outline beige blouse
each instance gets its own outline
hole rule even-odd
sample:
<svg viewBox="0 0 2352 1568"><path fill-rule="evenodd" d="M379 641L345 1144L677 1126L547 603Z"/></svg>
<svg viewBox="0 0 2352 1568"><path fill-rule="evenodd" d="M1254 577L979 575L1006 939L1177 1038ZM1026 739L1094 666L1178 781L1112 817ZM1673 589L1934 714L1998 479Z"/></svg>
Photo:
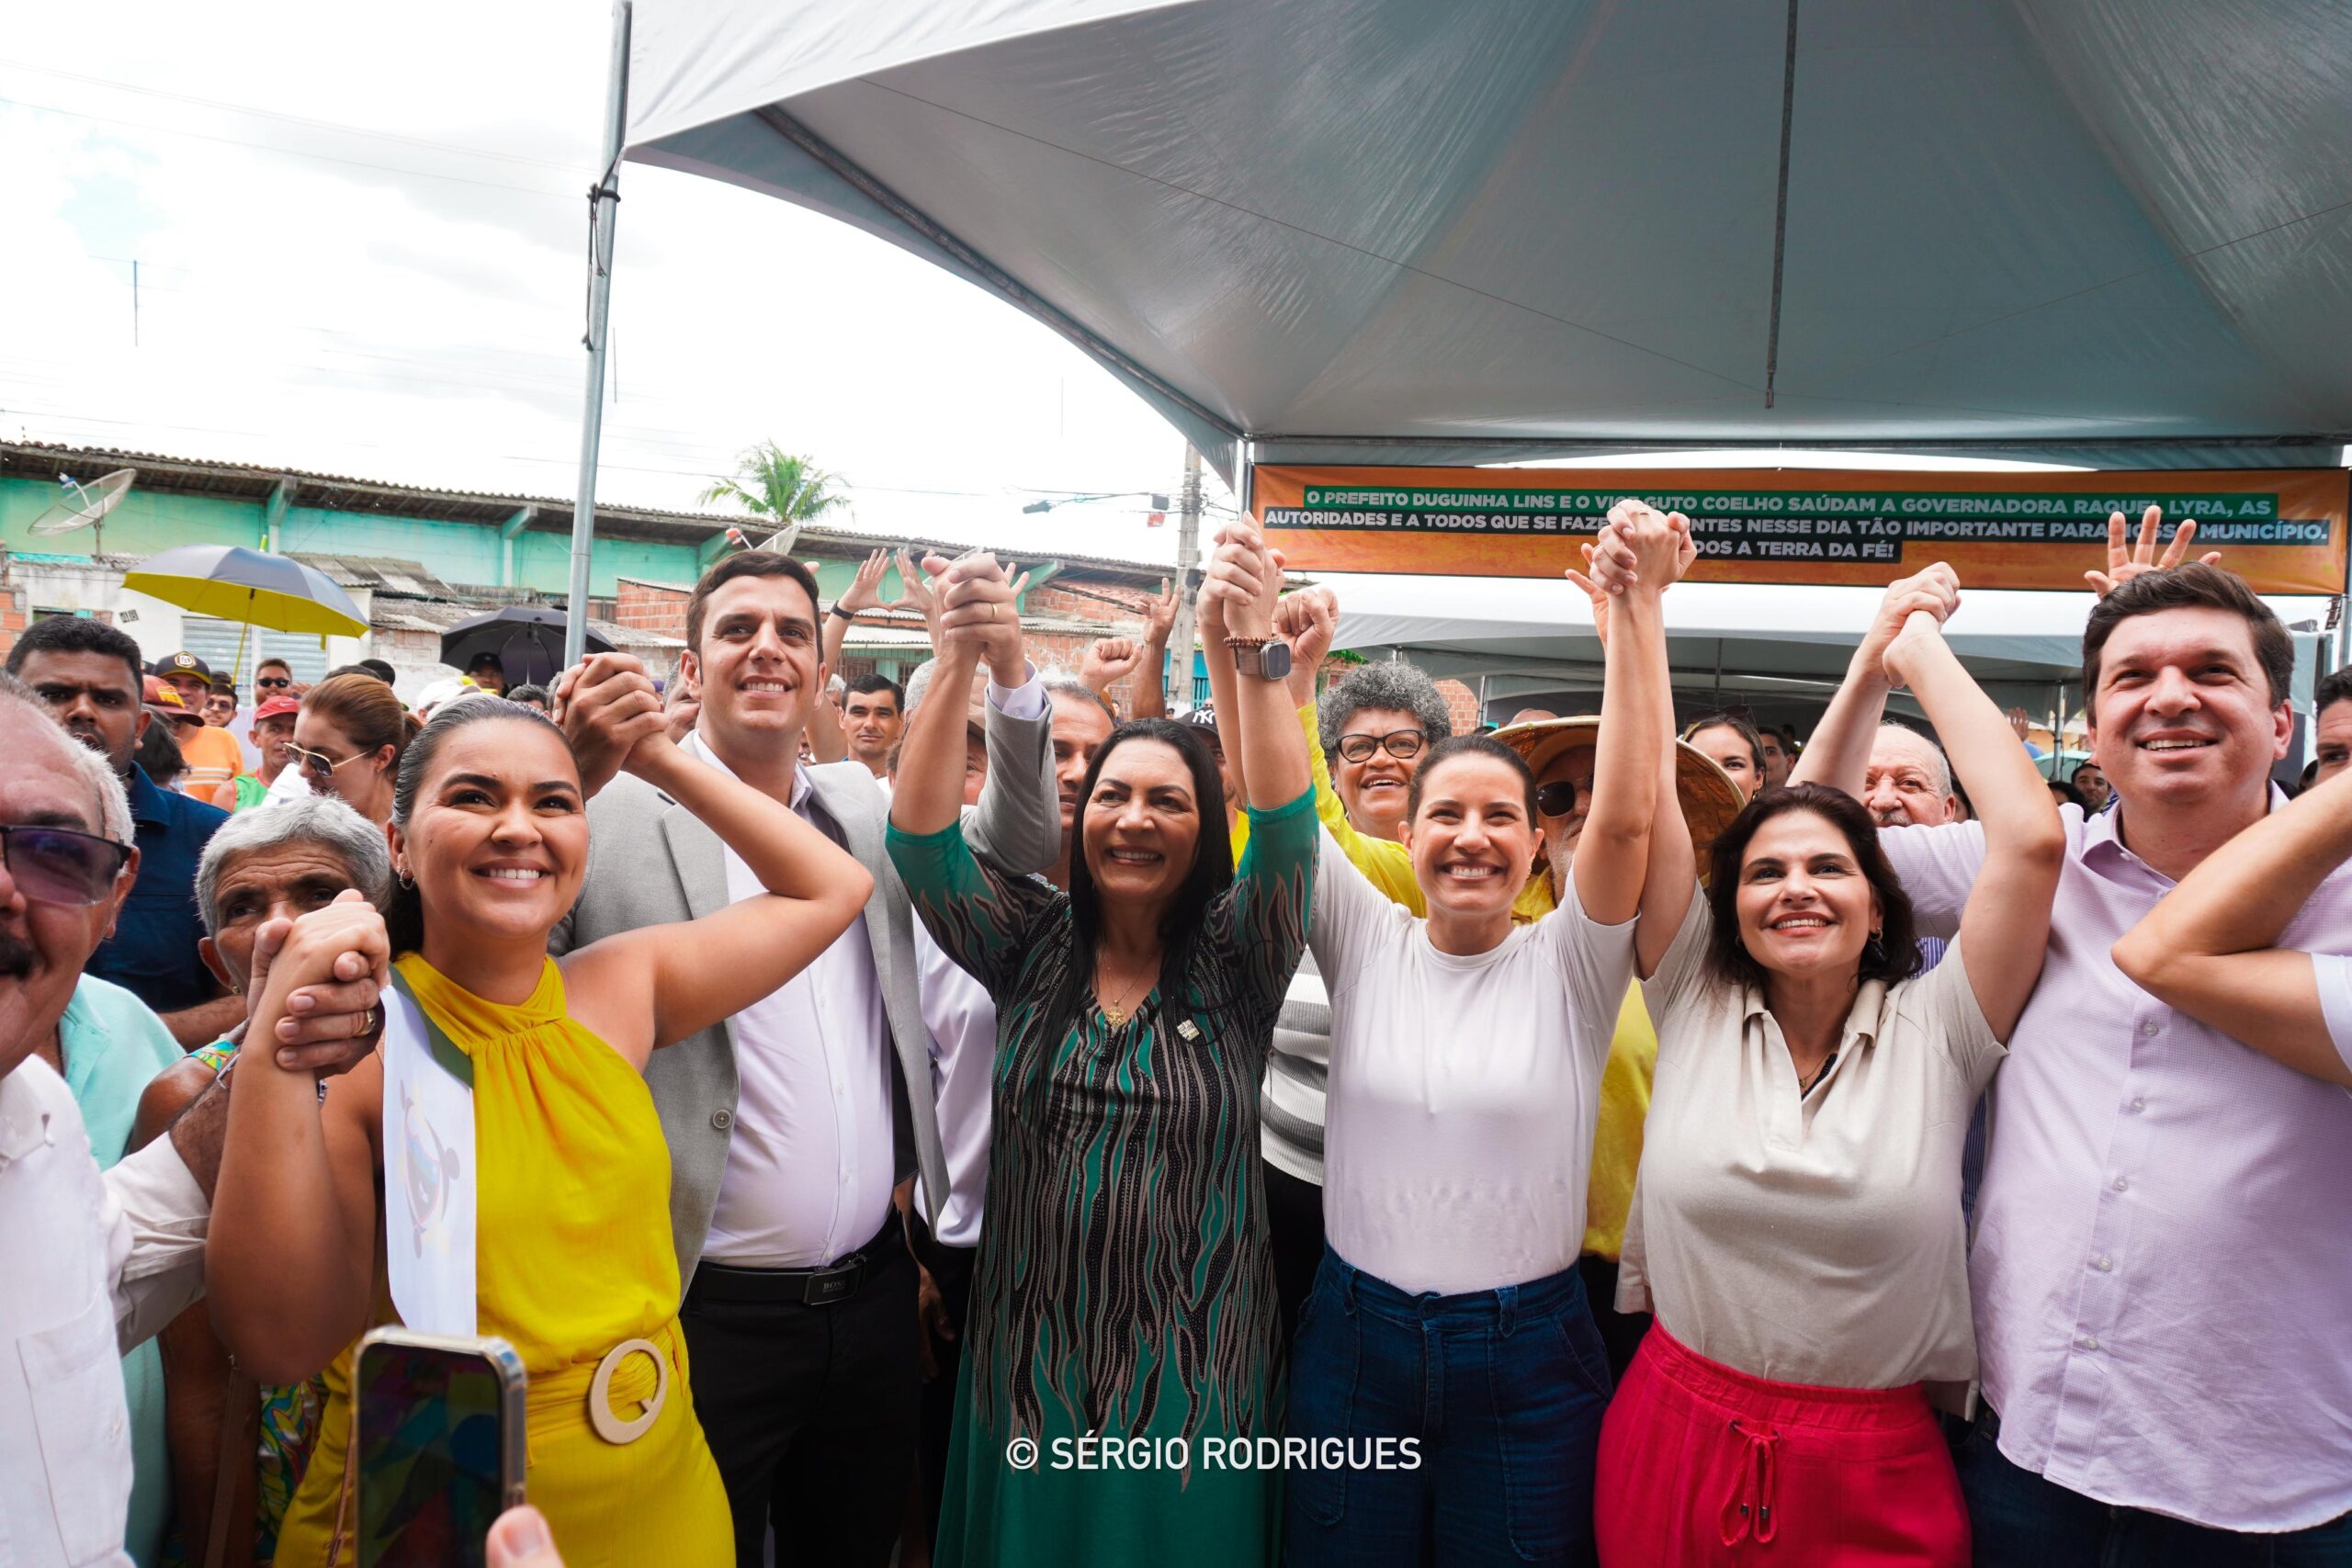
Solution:
<svg viewBox="0 0 2352 1568"><path fill-rule="evenodd" d="M1702 1355L1757 1377L1816 1386L1877 1388L1971 1380L1975 1371L1961 1200L1961 1154L1973 1107L2005 1054L1978 1005L1957 940L1933 971L1895 985L1861 985L1833 1061L1810 1095L1804 1097L1782 1034L1757 990L1723 985L1707 971L1712 914L1701 891L1645 992L1660 1042L1655 1089L1623 1258L1618 1301L1621 1311L1652 1310L1671 1336Z"/></svg>

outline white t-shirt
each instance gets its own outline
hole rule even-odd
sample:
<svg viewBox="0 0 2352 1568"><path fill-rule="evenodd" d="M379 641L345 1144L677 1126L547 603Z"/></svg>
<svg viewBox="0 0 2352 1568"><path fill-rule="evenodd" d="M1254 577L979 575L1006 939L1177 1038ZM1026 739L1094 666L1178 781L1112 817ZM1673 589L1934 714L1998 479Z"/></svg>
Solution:
<svg viewBox="0 0 2352 1568"><path fill-rule="evenodd" d="M1701 1355L1757 1377L1816 1386L1874 1389L1969 1381L1975 1371L1961 1193L1961 1155L1973 1108L2005 1054L1978 1005L1959 940L1931 972L1897 984L1863 983L1849 1011L1833 1062L1804 1095L1780 1027L1754 988L1723 985L1707 969L1713 915L1701 892L1645 992L1659 1037L1657 1067L1621 1266L1618 1307L1652 1311L1671 1336Z"/></svg>
<svg viewBox="0 0 2352 1568"><path fill-rule="evenodd" d="M1498 947L1475 956L1448 955L1430 944L1424 923L1374 887L1326 833L1319 858L1309 942L1330 995L1331 1039L1325 1156L1325 1212L1329 1245L1349 1263L1405 1292L1460 1294L1542 1280L1574 1266L1581 1248L1600 1076L1633 969L1634 922L1603 927L1586 917L1571 887L1555 916L1513 929Z"/></svg>

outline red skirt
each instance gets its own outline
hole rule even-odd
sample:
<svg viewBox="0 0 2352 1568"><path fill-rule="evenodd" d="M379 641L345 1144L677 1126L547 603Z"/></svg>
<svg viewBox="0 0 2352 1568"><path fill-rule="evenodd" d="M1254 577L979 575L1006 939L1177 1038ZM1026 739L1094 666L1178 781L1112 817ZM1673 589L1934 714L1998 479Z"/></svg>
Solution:
<svg viewBox="0 0 2352 1568"><path fill-rule="evenodd" d="M1689 1568L1778 1563L1815 1568L1967 1568L1971 1541L1965 1508L1945 1438L1919 1385L1883 1391L1815 1387L1760 1380L1699 1356L1653 1324L1608 1410L1601 1432L1596 1483L1596 1531L1601 1568Z"/></svg>

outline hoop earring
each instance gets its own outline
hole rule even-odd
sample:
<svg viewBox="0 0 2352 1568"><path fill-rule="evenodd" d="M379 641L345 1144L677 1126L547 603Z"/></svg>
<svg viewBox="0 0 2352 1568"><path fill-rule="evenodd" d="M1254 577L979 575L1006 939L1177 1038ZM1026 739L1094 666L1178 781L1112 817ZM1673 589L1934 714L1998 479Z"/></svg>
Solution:
<svg viewBox="0 0 2352 1568"><path fill-rule="evenodd" d="M1866 962L1884 968L1889 959L1882 939L1882 932L1873 930L1867 941L1863 955Z"/></svg>
<svg viewBox="0 0 2352 1568"><path fill-rule="evenodd" d="M415 885L413 875L403 871L395 871L395 880L402 891L413 891Z"/></svg>

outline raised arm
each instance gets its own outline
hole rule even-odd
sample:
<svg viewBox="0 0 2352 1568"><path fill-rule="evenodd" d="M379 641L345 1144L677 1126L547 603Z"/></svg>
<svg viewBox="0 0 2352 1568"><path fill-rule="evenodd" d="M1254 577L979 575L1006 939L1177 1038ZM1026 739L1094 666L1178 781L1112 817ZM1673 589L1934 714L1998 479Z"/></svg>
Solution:
<svg viewBox="0 0 2352 1568"><path fill-rule="evenodd" d="M241 1051L235 1065L206 1247L206 1283L215 1329L238 1363L262 1382L296 1382L324 1368L367 1325L373 1280L376 1156L368 1119L380 1116L381 1073L372 1063L334 1081L322 1104L314 1073L282 1067L274 1052L256 1047ZM251 1037L272 1040L295 989L380 971L390 956L383 918L355 890L293 922L266 922L263 935L284 940L253 1009Z"/></svg>
<svg viewBox="0 0 2352 1568"><path fill-rule="evenodd" d="M1999 708L1982 692L1944 640L1934 613L1913 611L1883 658L1885 676L1914 692L1942 740L1984 832L1984 858L1962 913L1961 949L1972 988L1996 1038L2007 1041L2039 978L2048 941L2052 907L2067 847L2066 833L2049 789Z"/></svg>
<svg viewBox="0 0 2352 1568"><path fill-rule="evenodd" d="M1641 912L1661 775L1660 759L1672 742L1659 695L1669 686L1660 597L1682 570L1681 546L1690 537L1687 519L1665 514L1630 497L1613 507L1598 549L1617 562L1619 581L1611 587L1611 633L1605 646L1602 717L1596 750L1593 797L1570 869L1578 900L1590 919L1605 925L1623 924Z"/></svg>
<svg viewBox="0 0 2352 1568"><path fill-rule="evenodd" d="M2325 877L2352 854L2352 773L2334 777L2244 831L2201 863L2112 948L2114 960L2126 975L2158 998L2300 1072L2352 1089L2352 1061L2329 1030L2312 955L2277 946L2282 932Z"/></svg>
<svg viewBox="0 0 2352 1568"><path fill-rule="evenodd" d="M582 671L581 682L639 682L632 701L605 703L595 722L614 729L606 744L624 750L625 768L693 814L741 859L767 892L695 919L617 933L567 954L562 963L573 1015L639 1066L653 1050L713 1026L778 988L836 939L862 909L873 880L861 864L785 804L685 753L669 739L665 717L642 670L626 654L599 654Z"/></svg>
<svg viewBox="0 0 2352 1568"><path fill-rule="evenodd" d="M1657 756L1658 777L1635 944L1636 973L1645 981L1654 976L1672 943L1698 890L1696 855L1680 802L1670 669L1662 663L1651 693L1658 735L1663 739ZM1630 549L1614 547L1605 537L1582 551L1594 575L1570 569L1565 575L1590 598L1596 632L1606 652L1610 639L1611 605L1621 597L1634 559ZM1677 580L1696 558L1696 545L1683 518L1675 565Z"/></svg>
<svg viewBox="0 0 2352 1568"><path fill-rule="evenodd" d="M1244 518L1222 526L1205 570L1199 613L1212 670L1221 661L1235 666L1238 642L1263 647L1273 642L1273 610L1283 574L1283 555L1268 548L1255 525ZM1237 672L1234 683L1235 724L1231 733L1238 744L1237 772L1241 775L1247 806L1256 811L1272 811L1300 799L1309 791L1310 776L1303 740L1285 682ZM1225 730L1225 713L1219 707L1220 730Z"/></svg>
<svg viewBox="0 0 2352 1568"><path fill-rule="evenodd" d="M994 685L1008 690L1026 685L1031 674L1014 601L1015 586L1007 582L994 556L982 553L950 560L933 554L923 564L939 616L934 646L937 660L927 698L907 722L892 797L891 823L901 832L916 837L944 830L960 820L966 714L962 697L980 664L986 661ZM1042 798L1052 802L1049 755L1041 774L1023 769L1022 777L1006 781L1016 788L1042 787ZM998 770L991 753L991 783Z"/></svg>
<svg viewBox="0 0 2352 1568"><path fill-rule="evenodd" d="M890 563L888 550L877 547L860 563L852 583L827 611L820 637L820 664L827 672L839 670L846 637L859 613L880 606L879 583Z"/></svg>
<svg viewBox="0 0 2352 1568"><path fill-rule="evenodd" d="M1142 673L1133 689L1132 717L1167 717L1167 657L1179 606L1179 591L1164 579L1159 596L1146 607L1146 623L1142 644ZM1175 673L1189 685L1189 668Z"/></svg>
<svg viewBox="0 0 2352 1568"><path fill-rule="evenodd" d="M1959 579L1949 566L1938 561L1914 576L1896 581L1887 588L1877 614L1856 649L1846 676L1791 775L1790 783L1822 784L1862 798L1871 751L1882 723L1891 686L1883 667L1884 654L1913 612L1927 611L1939 622L1947 619L1959 604Z"/></svg>

